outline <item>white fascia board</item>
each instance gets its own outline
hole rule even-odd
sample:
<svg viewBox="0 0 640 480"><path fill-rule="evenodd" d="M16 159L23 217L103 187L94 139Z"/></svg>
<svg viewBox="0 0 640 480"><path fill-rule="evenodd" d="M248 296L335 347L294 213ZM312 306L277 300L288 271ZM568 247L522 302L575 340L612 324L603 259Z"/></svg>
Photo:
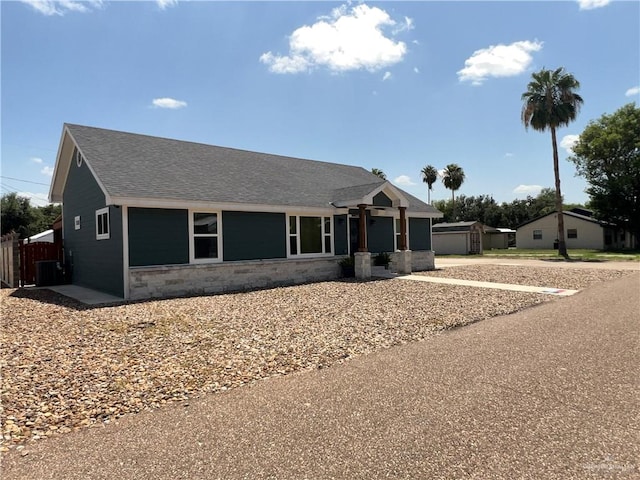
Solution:
<svg viewBox="0 0 640 480"><path fill-rule="evenodd" d="M129 207L148 208L179 209L196 210L200 209L218 211L237 211L252 212L281 213L294 212L330 216L342 212L331 206L326 208L301 206L276 205L258 204L247 204L227 202L214 202L150 198L108 196L108 205L125 205Z"/></svg>
<svg viewBox="0 0 640 480"><path fill-rule="evenodd" d="M409 201L403 194L400 190L388 181L387 181L376 188L369 193L365 198L368 202L366 203L373 204L373 197L381 192L385 193L392 201L392 207L409 207ZM391 195L387 194L390 193Z"/></svg>
<svg viewBox="0 0 640 480"><path fill-rule="evenodd" d="M68 133L68 127L64 125L60 140L55 162L54 171L52 178L48 197L50 202L62 202L64 187L67 177L70 164L72 160L70 155L68 158L62 156L63 149Z"/></svg>

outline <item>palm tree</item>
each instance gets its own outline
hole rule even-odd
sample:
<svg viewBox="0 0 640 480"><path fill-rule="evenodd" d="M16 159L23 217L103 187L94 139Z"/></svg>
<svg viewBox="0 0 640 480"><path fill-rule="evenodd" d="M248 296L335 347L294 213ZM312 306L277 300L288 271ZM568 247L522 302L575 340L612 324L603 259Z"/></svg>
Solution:
<svg viewBox="0 0 640 480"><path fill-rule="evenodd" d="M462 168L456 164L450 164L446 166L443 172L443 181L445 188L452 190L452 198L453 216L455 219L455 191L458 190L464 181L465 177L465 174Z"/></svg>
<svg viewBox="0 0 640 480"><path fill-rule="evenodd" d="M383 171L383 170L376 168L372 168L371 171L371 173L377 176L383 180L386 180L386 175Z"/></svg>
<svg viewBox="0 0 640 480"><path fill-rule="evenodd" d="M433 185L436 181L438 176L438 172L436 168L431 165L427 165L421 170L423 182L428 185L428 203L431 204L430 198L430 194Z"/></svg>
<svg viewBox="0 0 640 480"><path fill-rule="evenodd" d="M521 99L524 103L522 110L521 118L527 130L530 125L534 130L541 131L551 130L554 172L555 178L555 201L558 223L558 253L568 259L564 233L564 224L562 210L562 196L560 186L559 166L556 133L556 129L561 126L568 126L576 117L583 100L575 91L579 89L580 83L570 74L565 72L565 68L561 67L553 71L544 69L532 74L532 78L527 87L527 91L522 94Z"/></svg>

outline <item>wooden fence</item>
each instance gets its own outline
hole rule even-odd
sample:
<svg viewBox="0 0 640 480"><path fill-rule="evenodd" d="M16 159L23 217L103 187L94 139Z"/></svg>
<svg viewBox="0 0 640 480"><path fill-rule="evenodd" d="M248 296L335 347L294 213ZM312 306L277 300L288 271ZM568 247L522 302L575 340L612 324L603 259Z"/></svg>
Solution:
<svg viewBox="0 0 640 480"><path fill-rule="evenodd" d="M62 266L63 258L63 252L61 244L57 243L43 242L35 242L31 243L22 243L19 245L20 251L20 282L21 286L36 284L36 264L40 261L58 261Z"/></svg>
<svg viewBox="0 0 640 480"><path fill-rule="evenodd" d="M19 285L20 278L19 261L19 234L15 233L10 233L0 237L0 259L1 263L0 280L2 287L17 288Z"/></svg>

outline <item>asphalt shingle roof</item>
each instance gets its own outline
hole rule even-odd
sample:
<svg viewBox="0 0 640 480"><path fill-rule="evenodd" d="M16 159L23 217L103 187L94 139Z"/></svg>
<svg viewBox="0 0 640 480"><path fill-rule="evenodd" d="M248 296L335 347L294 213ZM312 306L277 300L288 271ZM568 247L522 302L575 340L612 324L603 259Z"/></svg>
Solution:
<svg viewBox="0 0 640 480"><path fill-rule="evenodd" d="M194 201L312 207L329 207L336 197L350 197L345 190L352 188L357 196L382 184L378 177L360 167L254 152L78 125L66 124L68 131L109 195L113 197L129 197ZM439 213L433 207L404 192L409 202L409 211Z"/></svg>

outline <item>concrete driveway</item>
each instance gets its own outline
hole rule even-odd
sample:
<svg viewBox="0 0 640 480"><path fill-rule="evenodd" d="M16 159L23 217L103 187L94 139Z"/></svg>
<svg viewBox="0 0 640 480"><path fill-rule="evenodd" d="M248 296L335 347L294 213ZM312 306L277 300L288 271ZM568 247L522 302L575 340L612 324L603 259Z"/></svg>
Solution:
<svg viewBox="0 0 640 480"><path fill-rule="evenodd" d="M221 479L238 478L301 479L305 478L536 479L640 478L640 340L640 272L628 276L509 316L493 318L428 339L351 360L342 365L263 381L254 385L196 399L153 412L125 418L106 427L82 431L28 446L24 456L14 450L3 458L2 479Z"/></svg>

